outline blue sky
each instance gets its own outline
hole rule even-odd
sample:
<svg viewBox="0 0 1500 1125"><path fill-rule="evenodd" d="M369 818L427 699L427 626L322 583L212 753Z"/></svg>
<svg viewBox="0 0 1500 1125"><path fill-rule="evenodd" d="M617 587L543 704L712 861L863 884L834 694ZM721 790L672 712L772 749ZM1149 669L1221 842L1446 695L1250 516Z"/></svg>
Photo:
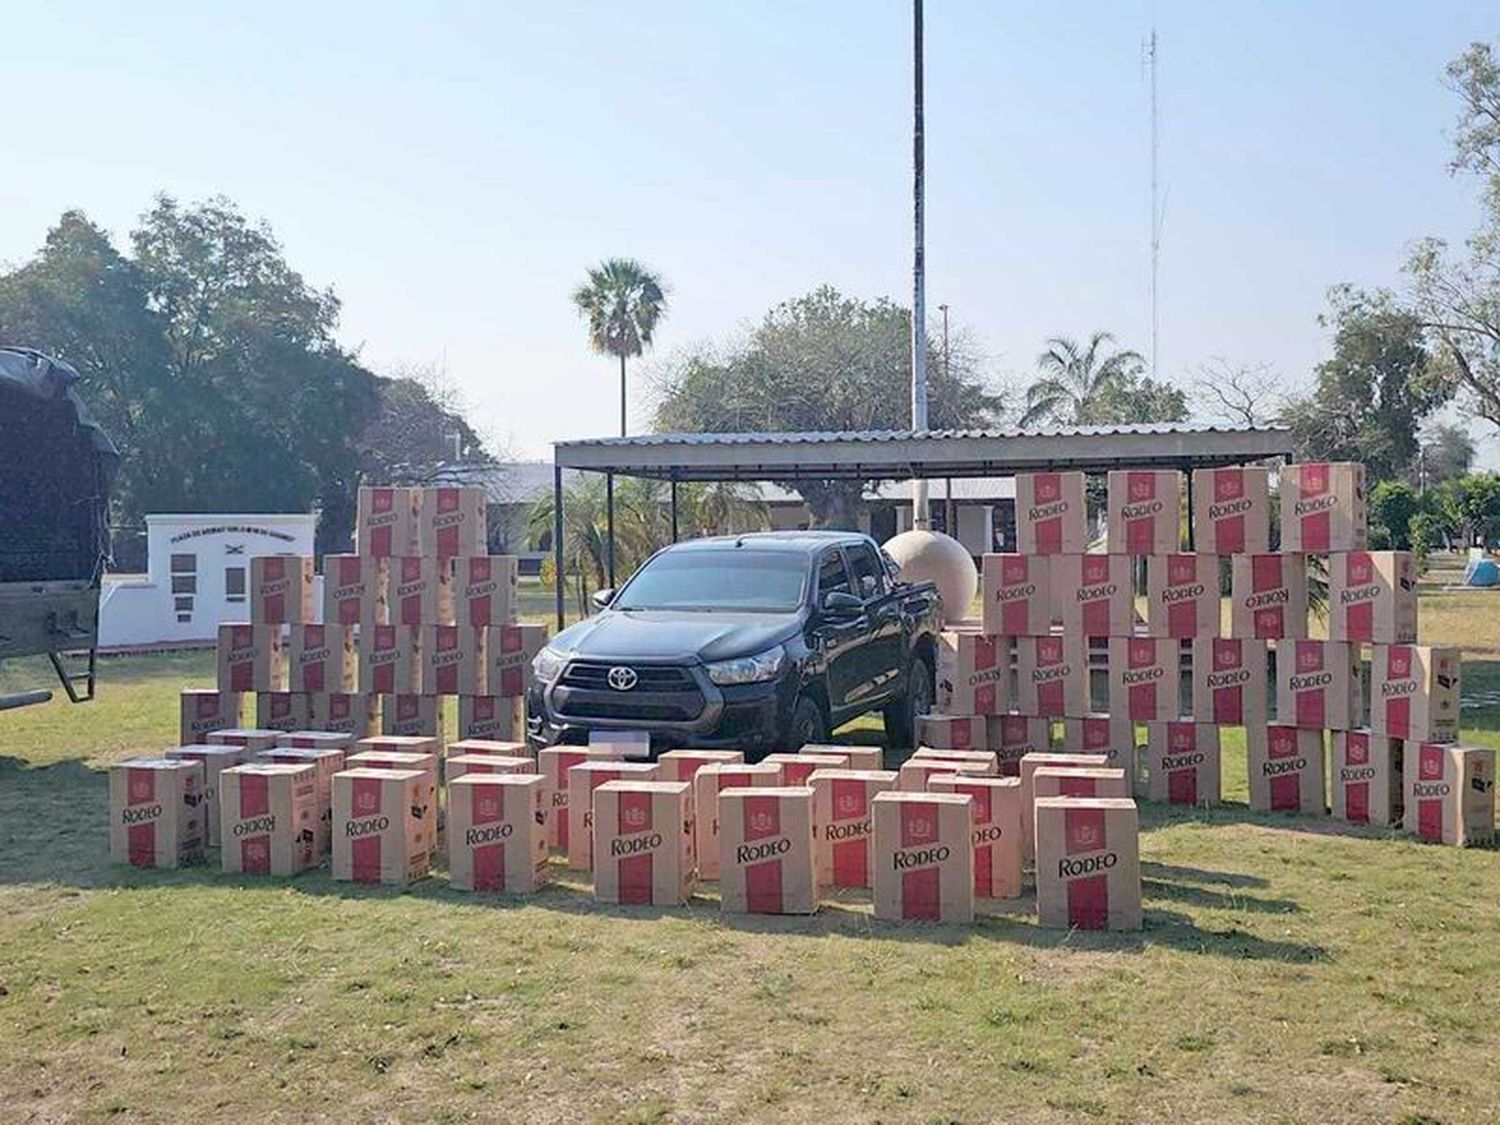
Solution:
<svg viewBox="0 0 1500 1125"><path fill-rule="evenodd" d="M910 299L910 7L900 2L579 4L307 4L27 4L8 13L0 150L0 264L25 261L63 208L77 205L121 237L158 190L190 201L221 192L272 224L296 267L344 300L343 336L373 367L440 361L481 425L522 454L545 455L552 439L611 433L617 414L612 363L590 354L567 296L592 261L632 254L662 270L673 289L657 352L734 335L776 302L828 281L852 294ZM1185 385L1210 357L1273 365L1292 388L1327 349L1317 318L1332 282L1399 286L1406 245L1425 233L1463 237L1477 218L1476 187L1445 172L1456 101L1442 86L1442 66L1472 40L1500 33L1492 3L928 3L928 296L978 335L998 376L1025 377L1046 336L1105 328L1144 352L1148 334L1148 114L1140 51L1154 15L1160 34L1165 221L1162 266L1162 374Z"/></svg>

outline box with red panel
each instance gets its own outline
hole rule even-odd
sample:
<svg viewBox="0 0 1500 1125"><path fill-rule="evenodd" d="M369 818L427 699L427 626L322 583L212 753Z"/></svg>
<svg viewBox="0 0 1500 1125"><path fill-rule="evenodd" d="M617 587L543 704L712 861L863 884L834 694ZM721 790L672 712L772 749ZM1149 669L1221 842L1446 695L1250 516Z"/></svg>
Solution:
<svg viewBox="0 0 1500 1125"><path fill-rule="evenodd" d="M916 733L918 744L939 749L986 749L987 729L985 716L966 716L934 713L918 717Z"/></svg>
<svg viewBox="0 0 1500 1125"><path fill-rule="evenodd" d="M567 851L568 866L576 870L591 870L593 855L593 818L592 791L609 780L654 781L659 779L659 769L654 763L616 760L583 761L568 768L566 780L568 792L567 816L569 821Z"/></svg>
<svg viewBox="0 0 1500 1125"><path fill-rule="evenodd" d="M427 776L422 770L351 768L333 776L333 820L332 877L336 880L402 886L428 875L431 835L428 823L436 816L427 799Z"/></svg>
<svg viewBox="0 0 1500 1125"><path fill-rule="evenodd" d="M821 769L848 769L849 760L846 755L834 753L818 753L804 752L788 753L778 752L766 755L761 759L762 763L779 765L782 771L781 785L794 786L805 785L812 772Z"/></svg>
<svg viewBox="0 0 1500 1125"><path fill-rule="evenodd" d="M140 867L173 868L202 860L204 845L204 767L199 761L158 758L136 758L113 763L108 767L110 820L109 853L113 861Z"/></svg>
<svg viewBox="0 0 1500 1125"><path fill-rule="evenodd" d="M729 764L742 763L744 759L743 751L729 750L676 749L663 752L656 758L662 780L692 782L701 767L712 764Z"/></svg>
<svg viewBox="0 0 1500 1125"><path fill-rule="evenodd" d="M1137 740L1136 723L1128 716L1116 716L1106 712L1067 718L1063 721L1063 737L1060 749L1065 754L1102 754L1110 767L1124 769L1129 776L1135 777Z"/></svg>
<svg viewBox="0 0 1500 1125"><path fill-rule="evenodd" d="M465 738L447 744L446 753L450 756L461 755L485 755L520 758L524 758L536 763L536 752L529 744L523 741Z"/></svg>
<svg viewBox="0 0 1500 1125"><path fill-rule="evenodd" d="M1495 842L1495 801L1496 757L1494 749L1446 743L1412 742L1404 744L1403 789L1403 827L1424 841L1459 846L1489 845Z"/></svg>
<svg viewBox="0 0 1500 1125"><path fill-rule="evenodd" d="M209 732L206 739L208 743L235 746L252 753L274 748L284 731L250 728L231 728Z"/></svg>
<svg viewBox="0 0 1500 1125"><path fill-rule="evenodd" d="M1417 575L1414 555L1403 551L1338 553L1330 556L1328 594L1329 638L1335 641L1381 644L1411 644L1417 641Z"/></svg>
<svg viewBox="0 0 1500 1125"><path fill-rule="evenodd" d="M433 739L406 736L384 736L362 740L356 744L353 753L346 755L346 769L418 770L426 779L423 793L424 825L428 834L427 843L429 852L436 854L438 842L439 810L438 788L440 752Z"/></svg>
<svg viewBox="0 0 1500 1125"><path fill-rule="evenodd" d="M1147 727L1147 799L1154 801L1197 806L1219 805L1221 790L1221 748L1219 726L1183 719L1149 723Z"/></svg>
<svg viewBox="0 0 1500 1125"><path fill-rule="evenodd" d="M307 728L311 720L310 699L304 692L257 692L256 699L256 726L262 730L291 731Z"/></svg>
<svg viewBox="0 0 1500 1125"><path fill-rule="evenodd" d="M545 625L535 624L488 625L484 630L486 690L482 694L504 697L523 697L531 678L531 662L546 644L548 631Z"/></svg>
<svg viewBox="0 0 1500 1125"><path fill-rule="evenodd" d="M818 901L813 824L814 791L809 787L732 787L718 791L719 851L719 881L722 911L742 913L808 914L816 912Z"/></svg>
<svg viewBox="0 0 1500 1125"><path fill-rule="evenodd" d="M1050 559L1050 581L1055 611L1061 622L1063 634L1073 640L1090 637L1127 636L1132 633L1135 619L1131 557L1123 554L1069 554Z"/></svg>
<svg viewBox="0 0 1500 1125"><path fill-rule="evenodd" d="M694 777L694 805L696 818L694 849L699 878L715 881L719 876L719 810L718 795L721 790L731 788L768 788L782 785L782 768L779 764L762 762L754 764L735 763L700 767Z"/></svg>
<svg viewBox="0 0 1500 1125"><path fill-rule="evenodd" d="M1039 798L1035 804L1037 861L1037 902L1040 924L1047 928L1132 931L1141 929L1142 917L1138 811L1132 799Z"/></svg>
<svg viewBox="0 0 1500 1125"><path fill-rule="evenodd" d="M1332 815L1337 819L1380 827L1392 826L1400 819L1402 804L1402 744L1400 740L1374 734L1366 729L1333 732L1331 737Z"/></svg>
<svg viewBox="0 0 1500 1125"><path fill-rule="evenodd" d="M388 736L417 737L434 739L441 748L445 738L441 697L425 694L403 693L383 697L381 707L381 734Z"/></svg>
<svg viewBox="0 0 1500 1125"><path fill-rule="evenodd" d="M1254 727L1266 725L1268 717L1268 665L1266 643L1261 640L1229 638L1198 638L1192 644L1192 713L1196 721L1221 725Z"/></svg>
<svg viewBox="0 0 1500 1125"><path fill-rule="evenodd" d="M222 840L221 863L225 872L285 876L294 875L317 864L319 815L316 771L311 765L269 763L256 761L224 770L219 779L219 808Z"/></svg>
<svg viewBox="0 0 1500 1125"><path fill-rule="evenodd" d="M979 777L964 775L947 775L930 778L929 792L967 795L972 803L972 847L975 897L981 899L1016 898L1022 891L1021 782L1018 777Z"/></svg>
<svg viewBox="0 0 1500 1125"><path fill-rule="evenodd" d="M418 629L400 625L376 625L361 628L359 635L358 683L361 693L385 695L416 692L420 685L420 633Z"/></svg>
<svg viewBox="0 0 1500 1125"><path fill-rule="evenodd" d="M448 563L433 556L410 555L390 560L388 576L389 619L394 624L417 628L429 624L453 624L452 576Z"/></svg>
<svg viewBox="0 0 1500 1125"><path fill-rule="evenodd" d="M416 522L417 490L411 487L360 487L357 498L356 550L358 555L369 558L390 558L410 555L416 547Z"/></svg>
<svg viewBox="0 0 1500 1125"><path fill-rule="evenodd" d="M932 777L950 774L961 774L979 776L996 776L988 766L980 762L931 757L925 758L911 757L901 764L898 770L898 790L908 792L925 792Z"/></svg>
<svg viewBox="0 0 1500 1125"><path fill-rule="evenodd" d="M1370 728L1375 733L1417 742L1443 742L1456 740L1459 735L1461 663L1459 649L1412 645L1377 645L1371 649Z"/></svg>
<svg viewBox="0 0 1500 1125"><path fill-rule="evenodd" d="M200 792L202 797L201 820L205 846L221 847L220 826L218 810L218 784L220 774L225 770L241 764L246 760L248 752L238 746L206 743L187 745L166 750L162 755L165 759L196 762L204 767Z"/></svg>
<svg viewBox="0 0 1500 1125"><path fill-rule="evenodd" d="M455 558L452 563L454 572L453 589L455 622L477 628L515 623L517 607L516 598L518 582L519 561L516 556L475 555Z"/></svg>
<svg viewBox="0 0 1500 1125"><path fill-rule="evenodd" d="M1010 645L1009 638L978 633L947 630L940 634L938 646L937 690L937 710L950 714L973 715L1001 714L1009 710Z"/></svg>
<svg viewBox="0 0 1500 1125"><path fill-rule="evenodd" d="M1130 778L1121 770L1104 767L1061 767L1044 765L1037 768L1032 775L1033 808L1039 799L1054 797L1097 798L1128 798L1132 796Z"/></svg>
<svg viewBox="0 0 1500 1125"><path fill-rule="evenodd" d="M1173 638L1141 637L1111 637L1109 641L1108 693L1110 714L1127 716L1134 721L1145 722L1175 718L1181 714L1181 642Z"/></svg>
<svg viewBox="0 0 1500 1125"><path fill-rule="evenodd" d="M560 745L541 748L537 754L538 773L545 778L544 792L545 806L548 818L548 846L566 852L571 850L568 812L569 800L568 771L575 765L590 761L619 761L623 756L618 749Z"/></svg>
<svg viewBox="0 0 1500 1125"><path fill-rule="evenodd" d="M1049 577L1049 559L1045 556L1014 553L984 554L982 561L982 594L981 627L983 633L991 635L1018 636L1046 634L1050 629L1052 610Z"/></svg>
<svg viewBox="0 0 1500 1125"><path fill-rule="evenodd" d="M422 626L421 651L421 692L428 695L486 695L485 657L483 645L485 630L463 625L429 625Z"/></svg>
<svg viewBox="0 0 1500 1125"><path fill-rule="evenodd" d="M1200 553L1177 553L1152 556L1147 559L1147 631L1151 636L1185 639L1217 636L1221 630L1219 556Z"/></svg>
<svg viewBox="0 0 1500 1125"><path fill-rule="evenodd" d="M447 783L471 773L537 773L535 760L529 757L518 757L490 754L461 753L448 755L443 762L443 770Z"/></svg>
<svg viewBox="0 0 1500 1125"><path fill-rule="evenodd" d="M417 554L443 559L484 554L487 543L487 493L482 487L442 485L425 487L420 492L416 506Z"/></svg>
<svg viewBox="0 0 1500 1125"><path fill-rule="evenodd" d="M684 904L691 898L694 882L692 785L687 781L608 781L593 790L593 876L595 900L610 904L672 906Z"/></svg>
<svg viewBox="0 0 1500 1125"><path fill-rule="evenodd" d="M884 766L884 748L880 746L865 746L818 744L805 744L796 752L801 753L840 755L846 759L845 766L850 769L869 770L882 770Z"/></svg>
<svg viewBox="0 0 1500 1125"><path fill-rule="evenodd" d="M546 829L545 779L535 773L469 773L453 779L448 790L448 857L451 887L457 890L522 894L534 893L546 879L548 849Z"/></svg>
<svg viewBox="0 0 1500 1125"><path fill-rule="evenodd" d="M874 917L893 921L972 922L974 913L973 800L966 794L930 792L920 793L888 791L876 795L872 801L872 893Z"/></svg>
<svg viewBox="0 0 1500 1125"><path fill-rule="evenodd" d="M1114 554L1137 555L1161 555L1180 551L1182 535L1182 476L1177 470L1112 470L1107 473L1106 525L1108 550Z"/></svg>
<svg viewBox="0 0 1500 1125"><path fill-rule="evenodd" d="M325 555L322 618L325 623L342 625L350 629L388 623L387 582L388 569L378 557L357 555Z"/></svg>
<svg viewBox="0 0 1500 1125"><path fill-rule="evenodd" d="M1193 495L1193 541L1197 550L1210 554L1223 555L1267 553L1270 549L1270 510L1269 469L1251 466L1194 470L1192 479Z"/></svg>
<svg viewBox="0 0 1500 1125"><path fill-rule="evenodd" d="M1303 638L1307 636L1308 594L1306 557L1301 554L1272 553L1268 554L1234 556L1231 565L1231 612L1230 635L1235 638L1260 639Z"/></svg>
<svg viewBox="0 0 1500 1125"><path fill-rule="evenodd" d="M921 746L913 751L909 760L926 760L933 759L962 762L980 767L984 773L994 776L999 775L999 755L993 750L952 750Z"/></svg>
<svg viewBox="0 0 1500 1125"><path fill-rule="evenodd" d="M1032 809L1035 797L1034 778L1037 770L1043 768L1075 769L1118 768L1106 753L1036 751L1028 753L1020 759L1018 777L1022 836L1020 846L1023 859L1030 860L1034 853L1034 827ZM1124 770L1127 778L1134 776L1132 770Z"/></svg>
<svg viewBox="0 0 1500 1125"><path fill-rule="evenodd" d="M356 678L354 628L336 624L302 624L291 625L288 649L289 687L291 691L304 693L327 692L348 692L354 690Z"/></svg>
<svg viewBox="0 0 1500 1125"><path fill-rule="evenodd" d="M1325 814L1325 748L1323 731L1304 729L1278 724L1246 728L1247 755L1251 809L1264 812L1294 812L1316 815Z"/></svg>
<svg viewBox="0 0 1500 1125"><path fill-rule="evenodd" d="M1289 552L1320 553L1360 551L1367 547L1366 472L1363 464L1350 462L1333 463L1308 462L1286 466L1280 474L1281 550Z"/></svg>
<svg viewBox="0 0 1500 1125"><path fill-rule="evenodd" d="M1015 502L1017 545L1022 555L1042 555L1079 554L1086 549L1088 536L1084 473L1071 471L1017 474L1015 478Z"/></svg>
<svg viewBox="0 0 1500 1125"><path fill-rule="evenodd" d="M1021 714L1041 718L1057 718L1086 714L1091 710L1090 699L1087 642L1077 634L1017 638L1016 708Z"/></svg>
<svg viewBox="0 0 1500 1125"><path fill-rule="evenodd" d="M1003 776L1018 776L1021 762L1026 754L1034 752L1046 752L1051 750L1051 721L1043 717L1017 714L987 717L987 746L996 753L998 773Z"/></svg>
<svg viewBox="0 0 1500 1125"><path fill-rule="evenodd" d="M512 741L525 737L525 703L522 697L507 697L484 694L470 696L460 695L458 703L458 735L460 739Z"/></svg>
<svg viewBox="0 0 1500 1125"><path fill-rule="evenodd" d="M348 753L356 740L352 734L309 729L284 732L277 735L276 749L318 750L322 751L333 750L343 753Z"/></svg>
<svg viewBox="0 0 1500 1125"><path fill-rule="evenodd" d="M302 745L284 743L271 750L258 752L255 761L276 764L309 766L315 770L317 806L317 823L315 829L316 856L328 855L331 847L332 805L332 776L344 770L347 746L307 745L310 734L304 733L286 737L297 739Z"/></svg>
<svg viewBox="0 0 1500 1125"><path fill-rule="evenodd" d="M249 585L248 594L251 624L276 625L316 621L314 598L314 559L308 556L273 555L251 557L249 561Z"/></svg>
<svg viewBox="0 0 1500 1125"><path fill-rule="evenodd" d="M814 818L816 834L816 866L821 884L839 887L870 887L870 802L877 793L896 788L898 775L895 771L839 769L820 769L810 775L806 782L814 790Z"/></svg>
<svg viewBox="0 0 1500 1125"><path fill-rule="evenodd" d="M237 624L220 624L217 635L217 686L219 691L229 693L283 690L286 682L284 643L280 626Z"/></svg>
<svg viewBox="0 0 1500 1125"><path fill-rule="evenodd" d="M355 740L377 734L380 728L380 696L355 693L312 693L309 697L310 727L316 730L350 735Z"/></svg>
<svg viewBox="0 0 1500 1125"><path fill-rule="evenodd" d="M243 694L239 692L208 690L185 690L180 693L180 723L179 744L184 746L201 743L209 732L218 729L238 728L242 720Z"/></svg>
<svg viewBox="0 0 1500 1125"><path fill-rule="evenodd" d="M1279 723L1311 729L1348 730L1358 726L1361 712L1360 647L1340 642L1299 639L1277 643L1277 719Z"/></svg>

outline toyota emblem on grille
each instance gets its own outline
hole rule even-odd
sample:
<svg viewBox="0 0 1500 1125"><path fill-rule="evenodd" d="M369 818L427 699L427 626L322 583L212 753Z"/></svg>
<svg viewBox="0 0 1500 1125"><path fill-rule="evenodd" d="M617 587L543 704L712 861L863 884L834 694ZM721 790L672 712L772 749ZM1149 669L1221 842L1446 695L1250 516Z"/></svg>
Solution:
<svg viewBox="0 0 1500 1125"><path fill-rule="evenodd" d="M632 668L624 666L616 666L609 669L607 676L607 682L612 689L619 691L628 691L634 688L638 681L638 675Z"/></svg>

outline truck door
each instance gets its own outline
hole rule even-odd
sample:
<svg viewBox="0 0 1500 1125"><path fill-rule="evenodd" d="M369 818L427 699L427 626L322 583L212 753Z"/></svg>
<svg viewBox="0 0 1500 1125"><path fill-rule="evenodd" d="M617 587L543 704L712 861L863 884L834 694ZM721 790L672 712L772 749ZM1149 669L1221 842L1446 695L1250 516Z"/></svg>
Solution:
<svg viewBox="0 0 1500 1125"><path fill-rule="evenodd" d="M828 620L819 613L812 633L824 656L827 670L827 687L831 709L837 713L858 702L857 690L860 679L859 667L863 642L869 628L868 617L864 614L840 620ZM821 606L824 595L831 591L856 593L850 580L842 551L837 547L830 547L819 556L815 606Z"/></svg>
<svg viewBox="0 0 1500 1125"><path fill-rule="evenodd" d="M846 547L846 555L855 593L865 601L868 629L860 660L861 699L888 698L899 685L905 656L904 630L899 601L893 594L886 569L878 553L871 544L857 543Z"/></svg>

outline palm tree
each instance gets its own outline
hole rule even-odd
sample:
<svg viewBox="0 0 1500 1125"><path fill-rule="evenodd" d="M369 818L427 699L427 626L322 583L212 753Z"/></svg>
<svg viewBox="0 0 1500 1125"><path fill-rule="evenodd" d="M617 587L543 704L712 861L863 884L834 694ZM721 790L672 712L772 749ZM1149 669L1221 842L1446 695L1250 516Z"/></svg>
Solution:
<svg viewBox="0 0 1500 1125"><path fill-rule="evenodd" d="M1113 382L1138 376L1145 361L1133 350L1107 351L1114 338L1109 332L1098 331L1091 335L1085 348L1069 337L1052 337L1037 362L1040 377L1027 388L1025 410L1020 421L1023 426L1049 422L1065 425L1083 425L1094 421L1093 409Z"/></svg>
<svg viewBox="0 0 1500 1125"><path fill-rule="evenodd" d="M651 345L655 326L665 314L667 306L665 286L659 275L634 259L610 258L588 271L588 281L573 292L572 301L589 323L589 344L596 353L618 356L620 368L620 432L623 437L627 430L626 358L642 355L644 347Z"/></svg>

